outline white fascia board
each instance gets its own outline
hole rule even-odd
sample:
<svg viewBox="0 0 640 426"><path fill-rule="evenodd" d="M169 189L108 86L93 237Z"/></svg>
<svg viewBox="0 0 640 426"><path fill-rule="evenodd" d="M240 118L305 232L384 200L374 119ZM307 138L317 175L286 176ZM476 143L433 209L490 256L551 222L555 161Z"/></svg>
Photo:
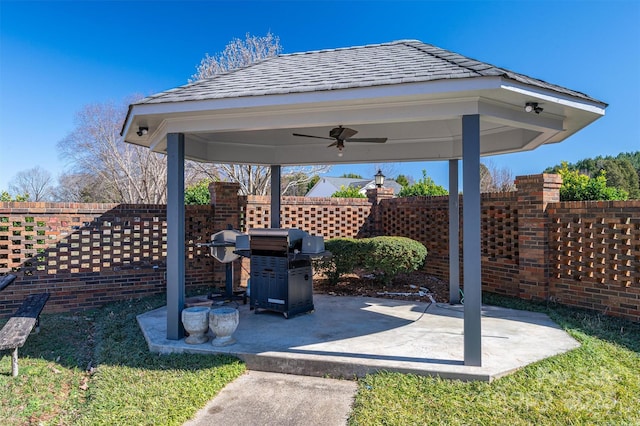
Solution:
<svg viewBox="0 0 640 426"><path fill-rule="evenodd" d="M146 115L192 113L208 111L285 106L297 107L303 104L309 104L333 102L365 101L372 99L397 98L416 96L451 94L497 89L501 87L502 79L498 77L482 77L476 78L453 79L414 83L393 84L369 87L271 95L261 95L193 101L178 101L172 102L136 104L132 106L131 116Z"/></svg>
<svg viewBox="0 0 640 426"><path fill-rule="evenodd" d="M547 89L539 88L517 83L512 80L505 79L501 87L502 89L517 93L527 97L543 100L547 102L555 103L563 106L588 112L603 116L605 115L605 103L591 101Z"/></svg>

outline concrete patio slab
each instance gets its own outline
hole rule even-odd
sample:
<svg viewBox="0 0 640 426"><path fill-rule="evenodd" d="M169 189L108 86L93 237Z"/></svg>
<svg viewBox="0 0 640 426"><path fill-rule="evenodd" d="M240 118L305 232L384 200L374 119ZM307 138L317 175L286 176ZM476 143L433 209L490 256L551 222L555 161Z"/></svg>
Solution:
<svg viewBox="0 0 640 426"><path fill-rule="evenodd" d="M536 361L577 348L579 344L544 314L483 305L482 312L482 367L464 366L463 329L463 306L373 298L314 295L314 312L285 319L282 314L266 311L256 314L246 305L236 305L240 314L240 323L234 335L237 343L224 347L215 347L209 342L196 345L185 344L184 339L175 341L166 339L166 308L160 308L138 316L138 321L151 351L163 353L219 353L233 355L244 361L250 370L311 376L345 378L361 377L369 373L382 370L425 375L435 375L445 378L490 381Z"/></svg>

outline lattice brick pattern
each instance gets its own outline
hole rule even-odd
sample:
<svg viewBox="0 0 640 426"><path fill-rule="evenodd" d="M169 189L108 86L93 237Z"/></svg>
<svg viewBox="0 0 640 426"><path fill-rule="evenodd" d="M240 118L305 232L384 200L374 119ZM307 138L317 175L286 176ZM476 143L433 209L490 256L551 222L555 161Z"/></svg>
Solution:
<svg viewBox="0 0 640 426"><path fill-rule="evenodd" d="M339 237L355 237L369 215L370 211L370 206L322 205L315 206L303 205L285 205L282 209L282 226L286 228L299 228L308 232L312 235L317 235L325 237L327 239Z"/></svg>
<svg viewBox="0 0 640 426"><path fill-rule="evenodd" d="M136 216L122 217L117 210L110 210L101 214L85 214L78 212L45 214L32 216L24 215L0 216L0 268L0 273L21 272L28 276L41 271L51 275L62 273L99 272L105 268L111 269L144 263L148 264L161 263L166 255L166 225L164 219L156 212L133 212Z"/></svg>
<svg viewBox="0 0 640 426"><path fill-rule="evenodd" d="M518 260L518 227L517 218L518 212L515 203L501 202L495 200L492 202L483 202L481 209L481 232L482 250L483 256L490 258L504 258L512 260Z"/></svg>
<svg viewBox="0 0 640 426"><path fill-rule="evenodd" d="M207 276L209 280L213 280L213 266L215 262L214 258L210 256L210 252L208 248L197 247L197 243L205 243L210 241L211 235L218 231L214 226L214 219L211 206L187 206L185 214L186 262L186 269L188 274L195 275L199 272L203 274L202 278L206 280Z"/></svg>
<svg viewBox="0 0 640 426"><path fill-rule="evenodd" d="M595 282L601 284L611 284L618 283L623 287L640 287L640 223L633 223L630 217L621 218L617 217L587 218L576 215L572 217L566 214L561 217L557 216L551 218L550 238L552 269L555 279L568 278Z"/></svg>
<svg viewBox="0 0 640 426"><path fill-rule="evenodd" d="M45 261L45 251L51 241L57 237L47 234L47 222L40 218L36 221L35 217L30 215L24 216L10 215L12 216L0 216L0 274L14 272L18 272L23 266L25 259L30 259L28 267L33 269L35 263L40 262L39 269L44 269Z"/></svg>
<svg viewBox="0 0 640 426"><path fill-rule="evenodd" d="M326 239L341 237L355 237L368 219L371 208L369 203L357 203L349 204L344 200L323 199L315 204L312 199L305 201L299 200L288 203L285 196L281 206L281 228L298 228L306 231L313 235L322 236ZM245 212L244 225L245 229L256 228L270 228L270 207L266 204L248 203Z"/></svg>
<svg viewBox="0 0 640 426"><path fill-rule="evenodd" d="M8 264L0 266L2 272L6 268L13 272L22 271L26 276L45 270L52 275L64 272L76 273L81 272L99 272L105 268L110 269L147 261L160 263L162 258L166 256L166 226L159 216L124 218L106 215L98 217L79 216L34 217L35 227L28 225L30 217L25 217L25 222L10 219L11 245L12 255Z"/></svg>
<svg viewBox="0 0 640 426"><path fill-rule="evenodd" d="M381 209L381 224L385 235L402 236L419 241L425 245L430 255L448 255L448 246L449 242L448 231L448 201L446 197L413 197L404 199L398 198L385 201L379 205Z"/></svg>

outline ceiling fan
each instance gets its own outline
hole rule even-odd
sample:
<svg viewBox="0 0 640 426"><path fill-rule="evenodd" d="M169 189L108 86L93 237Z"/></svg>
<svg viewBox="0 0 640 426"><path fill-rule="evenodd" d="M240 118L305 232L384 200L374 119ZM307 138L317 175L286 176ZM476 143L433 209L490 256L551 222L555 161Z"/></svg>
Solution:
<svg viewBox="0 0 640 426"><path fill-rule="evenodd" d="M342 157L342 152L344 148L344 142L353 142L376 143L385 143L388 138L351 138L359 132L352 129L343 127L341 125L330 130L329 137L293 133L293 136L313 138L329 140L335 141L327 146L330 147L336 146L338 149L338 156Z"/></svg>

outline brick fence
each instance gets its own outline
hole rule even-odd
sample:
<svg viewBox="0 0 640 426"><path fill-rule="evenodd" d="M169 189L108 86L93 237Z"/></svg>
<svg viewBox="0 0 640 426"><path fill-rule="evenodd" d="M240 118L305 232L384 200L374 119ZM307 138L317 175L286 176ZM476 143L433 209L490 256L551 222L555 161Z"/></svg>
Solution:
<svg viewBox="0 0 640 426"><path fill-rule="evenodd" d="M484 291L528 299L553 300L566 305L588 308L640 322L640 200L621 202L559 202L560 177L552 174L518 176L516 183L518 190L514 192L481 194L482 283ZM422 242L429 252L424 269L445 280L449 279L448 197L391 198L383 189L371 192L368 204L362 199L345 200L286 197L282 200L283 227L294 226L323 237L385 235L405 236ZM269 223L269 197L249 197L240 204L246 204L245 228L266 227ZM460 259L462 259L462 223L460 223ZM460 262L461 278L464 272ZM462 211L462 196L459 203Z"/></svg>
<svg viewBox="0 0 640 426"><path fill-rule="evenodd" d="M52 294L45 309L50 312L89 309L111 301L165 292L166 250L166 205L77 204L73 203L13 203L1 202L0 207L0 274L13 273L19 278L0 293L0 315L11 313L29 293L48 291ZM212 206L186 206L186 258L187 282L192 286L220 284L223 279L222 268L195 246L197 242L206 241L214 230L213 210Z"/></svg>
<svg viewBox="0 0 640 426"><path fill-rule="evenodd" d="M640 321L640 201L559 203L560 178L554 174L517 177L518 192L482 194L481 214L483 290L528 299L551 299L568 305L588 308ZM165 292L166 230L166 209L164 205L63 204L45 203L0 203L0 274L13 273L19 276L16 282L0 292L0 315L11 313L27 294L46 290L52 294L46 311L81 310L99 306L109 301ZM368 192L369 199L347 199L283 197L281 204L282 227L297 227L326 238L383 235L407 236L422 242L430 250L424 269L443 279L448 280L448 197L393 198L384 187ZM207 250L196 247L197 242L207 241L211 234L228 226L243 230L268 227L270 218L269 197L239 196L237 184L216 182L211 185L212 206L187 206L185 216L187 286L224 286L224 266L207 256ZM248 264L236 262L236 279L245 279Z"/></svg>

